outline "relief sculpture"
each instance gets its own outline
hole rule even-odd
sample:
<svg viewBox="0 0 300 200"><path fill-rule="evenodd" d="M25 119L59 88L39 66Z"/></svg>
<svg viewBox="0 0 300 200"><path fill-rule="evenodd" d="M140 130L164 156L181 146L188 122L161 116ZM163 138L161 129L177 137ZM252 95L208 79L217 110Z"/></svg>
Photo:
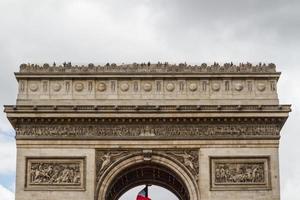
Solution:
<svg viewBox="0 0 300 200"><path fill-rule="evenodd" d="M175 150L165 151L165 153L174 157L182 163L184 164L184 166L188 168L194 176L197 181L198 179L199 165L198 161L199 162L198 150L196 149L194 150Z"/></svg>
<svg viewBox="0 0 300 200"><path fill-rule="evenodd" d="M264 183L264 163L234 163L230 164L226 163L218 163L216 164L215 173L215 182L216 184L221 183L225 184L229 183L231 184L236 183L234 184L249 183Z"/></svg>
<svg viewBox="0 0 300 200"><path fill-rule="evenodd" d="M212 189L229 189L227 188L238 189L252 188L259 189L265 189L269 187L269 161L268 157L259 158L255 157L249 158L211 158L211 185Z"/></svg>
<svg viewBox="0 0 300 200"><path fill-rule="evenodd" d="M224 124L216 124L212 125L208 124L135 124L113 124L83 125L69 124L41 125L32 124L28 125L18 125L16 128L16 132L17 136L30 137L32 136L37 137L101 137L105 136L112 137L138 137L161 136L184 137L188 136L190 137L209 138L220 137L224 138L249 137L274 137L279 136L280 129L280 125L272 124L230 124L232 125Z"/></svg>
<svg viewBox="0 0 300 200"><path fill-rule="evenodd" d="M105 151L97 150L96 153L96 180L98 181L100 177L103 173L111 164L115 162L119 159L120 159L124 154L125 156L127 151L125 151L109 150Z"/></svg>
<svg viewBox="0 0 300 200"><path fill-rule="evenodd" d="M80 189L83 185L83 159L64 159L66 158L59 159L55 159L40 158L36 159L27 159L27 188L32 188L30 187L36 188L36 187L40 188L45 187L45 189L49 187L51 189L52 186L61 187L60 189L67 189L71 186Z"/></svg>
<svg viewBox="0 0 300 200"><path fill-rule="evenodd" d="M102 161L101 165L100 170L101 171L107 167L108 167L111 162L114 160L111 160L115 157L120 156L123 152L112 154L114 153L108 152L106 153L100 158Z"/></svg>

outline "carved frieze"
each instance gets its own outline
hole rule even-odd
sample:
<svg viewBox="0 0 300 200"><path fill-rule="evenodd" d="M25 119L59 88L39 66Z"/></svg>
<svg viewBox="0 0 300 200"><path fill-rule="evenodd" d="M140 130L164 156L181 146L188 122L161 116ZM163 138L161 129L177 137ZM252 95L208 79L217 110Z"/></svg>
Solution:
<svg viewBox="0 0 300 200"><path fill-rule="evenodd" d="M73 138L80 138L97 137L101 138L106 137L115 137L118 139L121 137L129 138L134 137L149 137L147 138L156 137L184 138L188 137L193 138L205 138L209 139L220 138L249 138L254 137L259 138L278 137L280 132L281 126L277 124L220 124L198 124L192 123L176 124L172 123L130 124L121 124L123 123L109 124L64 124L59 123L57 124L24 124L16 125L16 134L18 138L19 136L26 137L34 137L32 138L41 137L66 138L70 137Z"/></svg>
<svg viewBox="0 0 300 200"><path fill-rule="evenodd" d="M30 190L83 190L85 187L85 158L52 158L43 157L39 158L26 158L26 184L25 189Z"/></svg>
<svg viewBox="0 0 300 200"><path fill-rule="evenodd" d="M86 100L111 100L115 101L127 99L148 100L172 99L185 100L208 100L215 99L215 104L220 104L225 103L221 100L236 100L240 104L248 104L250 100L257 100L256 103L261 104L266 104L266 101L271 100L270 104L276 104L278 99L276 89L277 80L279 75L276 71L274 64L263 64L253 65L249 63L236 65L229 63L221 65L217 63L210 65L205 64L197 65L159 63L155 64L136 63L119 65L115 64L99 65L90 64L87 66L79 66L65 63L61 66L45 64L41 66L30 64L22 64L20 67L20 72L16 74L20 85L18 100L28 100L32 99L44 101L46 105L48 100L60 100L64 102L71 99ZM143 73L149 74L143 77ZM43 74L37 78L37 74ZM47 85L52 86L49 90ZM167 76L162 78L162 74ZM60 83L64 79L65 83Z"/></svg>
<svg viewBox="0 0 300 200"><path fill-rule="evenodd" d="M221 158L217 157L215 158L211 158L210 163L211 161L211 189L216 190L223 190L234 189L238 190L249 189L269 189L270 185L269 178L269 157L261 157L229 158Z"/></svg>

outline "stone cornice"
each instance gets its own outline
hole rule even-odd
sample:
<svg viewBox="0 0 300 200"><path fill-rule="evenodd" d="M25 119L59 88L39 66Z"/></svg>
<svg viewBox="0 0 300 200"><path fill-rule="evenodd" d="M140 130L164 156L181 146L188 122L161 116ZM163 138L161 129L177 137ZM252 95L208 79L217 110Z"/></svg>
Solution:
<svg viewBox="0 0 300 200"><path fill-rule="evenodd" d="M77 113L83 112L84 113L104 113L116 113L120 112L141 113L145 112L147 113L151 112L158 113L170 113L195 112L197 113L206 112L204 113L211 112L209 113L216 112L220 113L225 112L241 112L239 113L255 112L259 113L270 112L287 113L291 111L291 105L5 105L5 113L41 113L45 112L50 113L63 113L67 112L68 113L72 112Z"/></svg>
<svg viewBox="0 0 300 200"><path fill-rule="evenodd" d="M257 105L247 106L233 106L229 105L217 106L182 106L140 106L136 107L132 106L70 106L6 106L5 109L12 124L16 130L17 135L17 139L122 139L206 139L279 139L279 133L290 111L290 105L278 105L261 106Z"/></svg>
<svg viewBox="0 0 300 200"><path fill-rule="evenodd" d="M145 124L149 123L156 124L165 124L163 123L175 124L179 123L184 124L206 124L204 123L211 124L220 124L218 123L227 124L274 124L272 123L280 124L285 122L285 119L281 117L220 117L201 117L203 118L197 117L191 118L185 117L163 118L159 117L155 118L136 118L132 117L124 118L94 118L96 117L83 118L77 117L79 118L65 117L60 118L40 117L36 117L32 118L15 118L11 120L15 124L37 124L41 125L70 124L77 124L86 125L86 124L90 125L95 124L95 125L118 124Z"/></svg>
<svg viewBox="0 0 300 200"><path fill-rule="evenodd" d="M45 64L41 65L33 64L22 64L20 67L20 73L45 73L49 74L56 73L115 73L276 73L276 67L274 63L266 64L260 64L254 65L250 63L242 63L235 65L232 63L226 63L222 65L215 63L211 65L204 63L200 65L189 65L185 63L175 64L161 63L153 64L149 63L145 63L121 64L120 65L112 63L112 64L107 63L106 65L96 65L92 64L84 65L73 65L70 63L66 63L58 66L54 63L53 65Z"/></svg>

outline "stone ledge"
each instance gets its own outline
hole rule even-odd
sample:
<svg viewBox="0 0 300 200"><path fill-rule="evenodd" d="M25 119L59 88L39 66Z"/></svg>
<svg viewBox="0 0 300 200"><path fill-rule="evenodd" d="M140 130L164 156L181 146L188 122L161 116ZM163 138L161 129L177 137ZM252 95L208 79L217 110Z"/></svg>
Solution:
<svg viewBox="0 0 300 200"><path fill-rule="evenodd" d="M111 112L115 113L122 112L153 112L157 113L166 112L174 112L178 113L186 111L187 112L195 112L199 113L204 112L242 112L240 113L247 112L291 112L291 105L5 105L5 113L28 113L35 112L33 113L45 112L49 113L53 112L57 113L64 112L85 112L83 113Z"/></svg>

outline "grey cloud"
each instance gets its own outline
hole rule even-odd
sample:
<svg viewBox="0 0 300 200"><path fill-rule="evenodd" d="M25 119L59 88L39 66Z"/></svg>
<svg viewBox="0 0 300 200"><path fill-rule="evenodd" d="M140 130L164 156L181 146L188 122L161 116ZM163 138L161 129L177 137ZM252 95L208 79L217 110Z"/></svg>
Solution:
<svg viewBox="0 0 300 200"><path fill-rule="evenodd" d="M300 184L297 180L300 167L300 161L293 159L299 156L300 150L298 143L300 138L298 131L300 116L300 109L299 105L300 97L299 61L300 43L300 1L292 0L226 0L222 1L212 0L208 1L194 0L130 0L126 1L118 0L72 0L68 1L54 0L2 0L0 5L0 105L15 103L17 84L13 74L22 62L42 63L55 61L59 63L66 61L85 63L94 62L135 62L160 61L197 63L218 61L223 62L275 62L278 66L278 70L283 72L278 86L281 103L293 103L293 112L282 132L280 151L282 194L284 200L295 200L299 197L293 191L299 192ZM0 130L6 130L11 128L3 113L0 117Z"/></svg>

